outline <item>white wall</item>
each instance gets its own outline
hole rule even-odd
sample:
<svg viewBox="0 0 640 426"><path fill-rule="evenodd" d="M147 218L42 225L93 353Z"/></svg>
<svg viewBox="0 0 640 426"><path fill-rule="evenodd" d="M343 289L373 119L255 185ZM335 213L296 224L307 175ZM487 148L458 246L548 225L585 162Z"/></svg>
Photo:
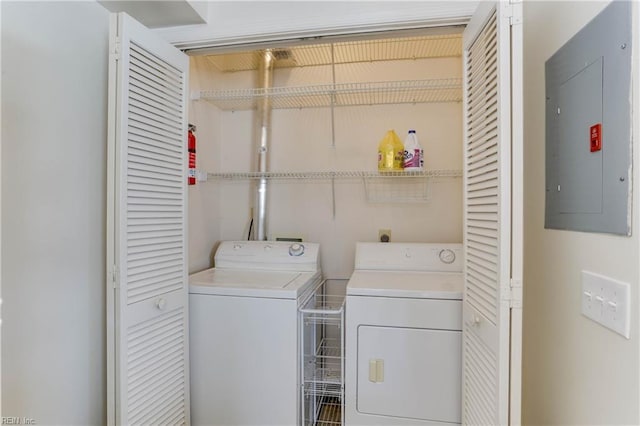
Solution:
<svg viewBox="0 0 640 426"><path fill-rule="evenodd" d="M209 0L207 24L155 30L165 39L181 47L185 45L200 46L212 43L217 45L231 43L289 39L297 39L303 36L309 37L330 34L346 34L403 28L422 27L426 24L460 23L470 16L477 6L479 1L305 1L227 1Z"/></svg>
<svg viewBox="0 0 640 426"><path fill-rule="evenodd" d="M639 150L634 146L633 237L628 237L544 229L545 183L545 154L544 113L545 107L544 62L607 5L601 2L561 2L529 1L524 3L525 193L525 243L523 377L523 424L640 424L639 401L640 356L639 343L639 233ZM593 271L631 284L631 339L627 340L581 315L581 270ZM634 139L638 134L638 36L636 19L636 32L634 36L635 60L634 102L636 113L634 120Z"/></svg>
<svg viewBox="0 0 640 426"><path fill-rule="evenodd" d="M2 1L2 14L2 293L3 297L2 350L2 416L24 416L32 418L39 424L103 424L105 417L105 229L107 64L108 52L108 12L95 2L44 3Z"/></svg>
<svg viewBox="0 0 640 426"><path fill-rule="evenodd" d="M392 229L392 241L417 242L462 242L462 204L461 179L444 179L431 186L431 202L392 204L367 202L362 179L336 180L334 219L332 189L330 180L278 180L270 182L268 190L267 238L298 237L321 244L322 271L328 279L348 279L353 270L355 241L377 241L379 229ZM377 146L388 129L394 129L403 141L408 129L415 129L425 152L425 166L429 169L462 169L462 108L460 103L343 107L335 109L336 147L332 147L330 108L319 108L274 110L272 116L272 136L269 148L269 171L375 171L377 167ZM335 66L337 83L461 77L461 58L442 58L427 60L398 61L394 63L366 63ZM243 172L255 170L255 124L253 111L222 111L220 115L220 131L212 140L219 148L220 167L210 171ZM255 189L250 181L215 181L201 185L213 189L219 188L220 240L246 239L252 210L255 205ZM326 66L289 69L279 68L274 71L274 87L331 83L331 68ZM212 73L209 88L234 88L255 87L256 72ZM403 189L401 181L397 181L395 189Z"/></svg>
<svg viewBox="0 0 640 426"><path fill-rule="evenodd" d="M212 261L214 244L220 239L220 190L218 186L199 182L188 187L189 207L189 269L190 273L202 270L212 266ZM220 146L216 143L220 138L222 124L220 111L208 102L189 101L189 123L196 125L197 129L196 164L197 169L204 171L218 170L222 161L220 155ZM190 57L189 91L197 91L210 88L216 74L216 70L205 57Z"/></svg>

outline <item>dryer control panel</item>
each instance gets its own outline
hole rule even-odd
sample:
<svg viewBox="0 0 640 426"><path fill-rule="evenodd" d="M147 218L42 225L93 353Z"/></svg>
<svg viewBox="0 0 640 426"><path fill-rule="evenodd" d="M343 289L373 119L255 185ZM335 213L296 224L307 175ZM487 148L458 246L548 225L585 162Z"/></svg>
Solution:
<svg viewBox="0 0 640 426"><path fill-rule="evenodd" d="M463 272L463 250L461 244L402 243L357 243L356 248L355 270L415 271L446 272Z"/></svg>

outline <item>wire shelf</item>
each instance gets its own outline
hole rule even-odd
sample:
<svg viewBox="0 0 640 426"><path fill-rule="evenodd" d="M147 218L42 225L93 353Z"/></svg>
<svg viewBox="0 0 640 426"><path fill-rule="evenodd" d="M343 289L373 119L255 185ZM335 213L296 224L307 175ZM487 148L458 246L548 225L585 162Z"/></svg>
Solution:
<svg viewBox="0 0 640 426"><path fill-rule="evenodd" d="M430 181L421 177L408 177L400 181L396 179L386 179L383 177L374 177L364 180L365 191L367 201L371 203L422 203L430 201Z"/></svg>
<svg viewBox="0 0 640 426"><path fill-rule="evenodd" d="M207 173L207 181L222 180L232 181L260 179L264 178L270 180L287 180L299 183L310 180L358 179L362 179L364 184L366 199L369 203L427 203L430 199L430 184L439 182L441 178L462 178L462 170L430 170L419 172L404 172L400 171L390 172L364 171L340 171L296 172L229 172ZM321 316L307 319L321 320Z"/></svg>
<svg viewBox="0 0 640 426"><path fill-rule="evenodd" d="M314 384L341 384L342 382L341 360L337 360L336 362L325 362L323 367L316 366L315 370L308 376L305 376L305 383Z"/></svg>
<svg viewBox="0 0 640 426"><path fill-rule="evenodd" d="M207 180L249 180L267 178L265 179L302 180L362 179L374 179L378 178L386 180L389 178L458 178L462 177L462 170L451 170L441 169L439 170L428 170L420 172L413 172L393 171L389 172L367 171L328 171L306 172L220 172L207 174Z"/></svg>
<svg viewBox="0 0 640 426"><path fill-rule="evenodd" d="M315 422L311 423L316 426L323 426L342 425L342 406L340 398L326 396L321 399L317 414L315 418Z"/></svg>
<svg viewBox="0 0 640 426"><path fill-rule="evenodd" d="M247 110L255 108L258 100L267 97L273 109L311 108L335 106L347 106L393 104L405 104L447 102L460 102L462 98L462 84L461 79L447 79L416 80L357 83L328 84L322 85L247 89L227 89L207 91L200 91L194 99L203 99L215 105L222 110Z"/></svg>
<svg viewBox="0 0 640 426"><path fill-rule="evenodd" d="M305 381L323 383L335 383L340 380L342 368L342 354L341 339L337 338L328 338L324 337L321 341L314 354L309 354L305 355L305 362L310 365L315 367L305 373Z"/></svg>
<svg viewBox="0 0 640 426"><path fill-rule="evenodd" d="M305 363L314 365L314 369L307 371L305 376L305 380L313 382L318 378L322 378L321 382L334 382L333 378L340 375L342 364L342 354L341 341L336 338L323 338L317 349L315 354L309 354L305 355ZM322 365L325 370L320 373L316 374L316 365Z"/></svg>
<svg viewBox="0 0 640 426"><path fill-rule="evenodd" d="M344 317L345 295L326 294L326 290L323 286L319 291L312 295L299 310L299 318L302 324L300 341L302 342L301 350L302 362L301 369L302 411L305 425L342 425L343 417L344 377L344 338L343 331Z"/></svg>
<svg viewBox="0 0 640 426"><path fill-rule="evenodd" d="M303 308L300 309L300 312L308 314L313 314L336 315L341 314L344 308L345 299L345 295L323 295L319 294L314 296L310 303Z"/></svg>
<svg viewBox="0 0 640 426"><path fill-rule="evenodd" d="M459 57L462 53L462 33L380 39L349 41L343 42L314 44L290 47L286 49L272 49L277 59L274 64L274 68L283 68L326 65L398 60L411 60L444 57ZM257 70L260 61L261 51L256 50L243 52L208 55L207 59L222 72L228 72Z"/></svg>
<svg viewBox="0 0 640 426"><path fill-rule="evenodd" d="M308 382L304 382L304 392L305 396L330 396L341 397L343 389L341 383L328 383Z"/></svg>
<svg viewBox="0 0 640 426"><path fill-rule="evenodd" d="M342 359L341 346L341 340L337 338L323 338L318 348L315 356L319 359L331 360L335 359L340 361Z"/></svg>

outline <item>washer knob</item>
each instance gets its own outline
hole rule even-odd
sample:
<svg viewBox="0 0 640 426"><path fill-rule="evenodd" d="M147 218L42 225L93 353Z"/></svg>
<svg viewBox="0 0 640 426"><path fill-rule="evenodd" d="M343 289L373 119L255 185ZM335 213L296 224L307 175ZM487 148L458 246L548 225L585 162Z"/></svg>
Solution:
<svg viewBox="0 0 640 426"><path fill-rule="evenodd" d="M451 264L455 261L456 257L455 253L453 250L449 249L444 249L439 252L439 258L443 263L447 264Z"/></svg>
<svg viewBox="0 0 640 426"><path fill-rule="evenodd" d="M289 250L289 255L292 256L300 256L304 254L305 248L303 244L295 243L290 245Z"/></svg>

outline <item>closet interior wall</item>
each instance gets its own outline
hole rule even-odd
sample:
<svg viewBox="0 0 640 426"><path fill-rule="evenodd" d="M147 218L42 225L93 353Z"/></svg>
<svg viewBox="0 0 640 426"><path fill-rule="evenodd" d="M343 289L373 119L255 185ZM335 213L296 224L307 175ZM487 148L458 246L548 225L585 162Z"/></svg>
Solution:
<svg viewBox="0 0 640 426"><path fill-rule="evenodd" d="M200 182L188 187L189 265L189 274L211 267L213 260L215 242L221 240L221 206L220 199L221 189L220 185L213 185ZM220 154L220 132L223 125L223 114L219 109L207 102L191 101L188 104L189 123L197 125L196 135L197 141L197 168L201 170L217 170L221 167L222 161ZM191 56L190 61L189 90L192 92L209 88L216 72L215 67L203 56Z"/></svg>
<svg viewBox="0 0 640 426"><path fill-rule="evenodd" d="M353 271L355 243L359 241L378 241L378 229L391 229L391 241L454 243L462 240L462 183L460 178L445 178L430 186L430 201L420 203L372 203L367 201L362 179L336 179L334 188L330 180L296 179L269 181L267 238L291 237L320 243L323 275L330 279L347 279ZM441 103L392 104L336 107L334 113L335 140L332 136L331 108L274 109L272 113L272 135L269 155L270 171L377 171L377 147L387 130L394 129L403 141L409 129L415 129L425 153L425 169L462 170L462 102ZM191 266L200 268L206 247L204 239L209 239L209 250L216 240L247 239L255 197L255 180L218 180L214 179L190 189L190 194L198 193L199 201L189 201L200 210L190 212L190 228L199 246L191 245ZM334 83L346 83L461 78L461 57L452 57L338 64L300 67L275 68L273 87L305 86ZM198 168L211 172L255 172L255 110L223 111L203 100L191 101L191 112L198 113ZM191 58L198 77L192 80L192 93L196 84L206 90L256 88L257 71L222 72L214 66L206 65L206 56ZM206 206L213 206L213 211L207 211Z"/></svg>

